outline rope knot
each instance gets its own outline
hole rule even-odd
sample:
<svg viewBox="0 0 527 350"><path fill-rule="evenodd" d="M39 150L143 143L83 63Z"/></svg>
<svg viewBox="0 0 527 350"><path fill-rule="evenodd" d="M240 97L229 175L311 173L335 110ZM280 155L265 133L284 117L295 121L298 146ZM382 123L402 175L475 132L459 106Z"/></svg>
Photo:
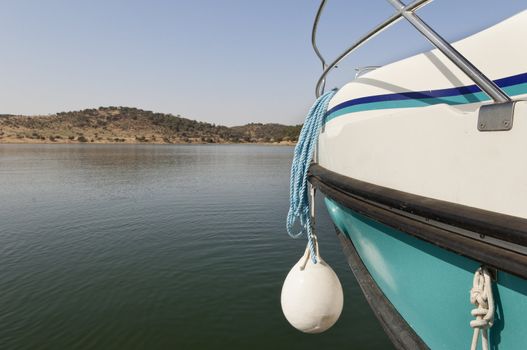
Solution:
<svg viewBox="0 0 527 350"><path fill-rule="evenodd" d="M475 317L475 320L470 321L470 325L474 330L473 339L471 349L476 349L480 329L482 333L482 345L483 349L488 349L488 329L493 326L494 316L494 303L492 291L492 280L488 269L484 267L479 267L474 276L472 289L470 291L470 302L476 307L471 311L471 315Z"/></svg>

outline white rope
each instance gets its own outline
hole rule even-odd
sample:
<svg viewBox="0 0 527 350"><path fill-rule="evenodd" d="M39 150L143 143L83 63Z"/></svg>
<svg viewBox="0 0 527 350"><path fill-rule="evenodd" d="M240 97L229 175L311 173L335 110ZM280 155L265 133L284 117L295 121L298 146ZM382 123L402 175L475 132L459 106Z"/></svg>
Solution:
<svg viewBox="0 0 527 350"><path fill-rule="evenodd" d="M474 330L471 347L471 350L476 350L480 331L482 336L482 350L489 350L488 329L493 326L495 306L492 291L492 280L489 271L484 267L480 267L475 273L473 281L473 287L470 292L470 302L476 306L470 313L477 319L471 321L470 325Z"/></svg>

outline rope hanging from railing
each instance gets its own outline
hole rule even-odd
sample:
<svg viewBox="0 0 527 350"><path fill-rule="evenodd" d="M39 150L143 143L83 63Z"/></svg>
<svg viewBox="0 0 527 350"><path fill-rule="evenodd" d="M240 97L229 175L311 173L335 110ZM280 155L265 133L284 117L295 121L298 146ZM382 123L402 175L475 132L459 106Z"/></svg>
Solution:
<svg viewBox="0 0 527 350"><path fill-rule="evenodd" d="M313 236L314 236L310 212L309 191L308 186L307 175L308 171L318 139L319 132L324 120L327 110L329 102L336 92L336 89L328 92L319 97L309 111L307 115L296 145L291 168L290 187L290 204L286 226L288 234L293 238L297 238L304 234L307 235L311 258L314 263L317 263L316 253ZM300 228L300 232L294 233L294 225L299 220Z"/></svg>

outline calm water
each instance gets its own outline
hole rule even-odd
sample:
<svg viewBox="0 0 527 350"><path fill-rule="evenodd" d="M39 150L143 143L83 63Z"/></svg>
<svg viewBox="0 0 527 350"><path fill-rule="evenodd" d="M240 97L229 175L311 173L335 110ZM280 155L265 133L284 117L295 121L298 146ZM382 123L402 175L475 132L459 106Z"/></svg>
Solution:
<svg viewBox="0 0 527 350"><path fill-rule="evenodd" d="M281 285L289 269L304 251L304 241L290 239L283 229L288 203L288 176L292 147L245 146L15 145L0 145L0 349L352 349L391 349L390 344L362 296L346 263L324 207L319 206L318 224L322 255L334 267L345 289L345 308L340 320L330 331L321 335L305 335L291 328L281 313L280 302Z"/></svg>

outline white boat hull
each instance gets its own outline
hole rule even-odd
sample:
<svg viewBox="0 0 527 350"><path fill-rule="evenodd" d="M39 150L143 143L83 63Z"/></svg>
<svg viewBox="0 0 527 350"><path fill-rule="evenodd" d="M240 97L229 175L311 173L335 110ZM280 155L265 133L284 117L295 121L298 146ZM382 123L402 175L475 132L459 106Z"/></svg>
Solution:
<svg viewBox="0 0 527 350"><path fill-rule="evenodd" d="M479 107L490 102L482 92L474 92L473 83L443 55L435 50L379 68L362 76L340 89L330 103L328 119L319 138L317 162L324 168L354 179L422 196L527 219L527 164L524 153L527 148L527 102L516 102L513 125L511 131L482 132L477 129ZM527 58L527 51L520 44L527 35L527 10L493 27L454 44L456 48L492 79L505 81L505 89L516 101L527 97Z"/></svg>

